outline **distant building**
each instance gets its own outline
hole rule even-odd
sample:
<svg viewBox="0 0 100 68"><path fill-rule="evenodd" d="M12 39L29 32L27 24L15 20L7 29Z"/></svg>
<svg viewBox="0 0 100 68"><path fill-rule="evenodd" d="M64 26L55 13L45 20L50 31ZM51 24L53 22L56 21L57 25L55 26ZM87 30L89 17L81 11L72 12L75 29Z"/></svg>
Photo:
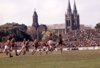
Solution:
<svg viewBox="0 0 100 68"><path fill-rule="evenodd" d="M38 20L38 16L36 10L34 10L33 19L32 27L34 27L37 31L37 29L39 26Z"/></svg>
<svg viewBox="0 0 100 68"><path fill-rule="evenodd" d="M49 25L48 28L49 29L58 34L63 34L61 35L65 34L65 24L52 24L54 25Z"/></svg>
<svg viewBox="0 0 100 68"><path fill-rule="evenodd" d="M59 34L59 33L63 35L64 33L65 35L65 24L64 23L62 24L58 24L48 25L48 29L53 31L58 34ZM92 29L92 27L90 26L85 25L81 24L80 25L80 29L81 31L86 30Z"/></svg>
<svg viewBox="0 0 100 68"><path fill-rule="evenodd" d="M70 31L75 30L80 30L80 19L77 9L75 1L74 2L74 7L73 11L72 11L70 3L70 0L68 2L67 14L66 12L65 15L65 25L61 24L59 25L55 24L53 30L55 33L62 34L62 35L67 33L67 31L72 30ZM36 29L37 33L41 32L40 33L45 29L46 31L47 29L47 27L43 25L39 25L38 20L38 16L36 11L35 9L33 16L33 22L32 27ZM36 34L39 35L37 37L40 35Z"/></svg>
<svg viewBox="0 0 100 68"><path fill-rule="evenodd" d="M35 9L34 12L32 19L33 18L32 28L37 31L36 32L35 34L37 35L32 34L34 35L34 39L36 39L41 40L42 36L42 34L41 36L42 31L46 31L47 30L47 26L43 24L41 25L39 25L38 20L38 15L36 11Z"/></svg>
<svg viewBox="0 0 100 68"><path fill-rule="evenodd" d="M88 30L93 28L91 26L87 26L82 24L80 26L80 30Z"/></svg>
<svg viewBox="0 0 100 68"><path fill-rule="evenodd" d="M76 30L80 30L80 19L79 15L77 11L76 3L74 1L74 8L72 13L72 11L70 3L70 0L68 2L67 14L66 12L65 17L65 24L55 24L51 26L48 27L51 27L54 32L60 34L64 35L65 33L66 35L67 31L71 30L69 31Z"/></svg>
<svg viewBox="0 0 100 68"><path fill-rule="evenodd" d="M70 3L70 0L68 2L67 14L66 12L65 15L65 29L67 33L67 30L76 30L80 29L80 20L79 13L78 15L76 4L74 0L74 7L73 11L72 11Z"/></svg>

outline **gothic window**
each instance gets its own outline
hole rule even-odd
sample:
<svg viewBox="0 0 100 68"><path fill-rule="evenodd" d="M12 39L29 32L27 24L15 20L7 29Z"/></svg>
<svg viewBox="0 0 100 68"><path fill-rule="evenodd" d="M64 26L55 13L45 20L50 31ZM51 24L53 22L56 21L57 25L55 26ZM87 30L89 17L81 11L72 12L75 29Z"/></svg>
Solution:
<svg viewBox="0 0 100 68"><path fill-rule="evenodd" d="M68 19L66 22L66 26L68 26Z"/></svg>
<svg viewBox="0 0 100 68"><path fill-rule="evenodd" d="M70 26L70 20L68 20L68 26Z"/></svg>
<svg viewBox="0 0 100 68"><path fill-rule="evenodd" d="M66 20L66 26L70 26L70 20Z"/></svg>

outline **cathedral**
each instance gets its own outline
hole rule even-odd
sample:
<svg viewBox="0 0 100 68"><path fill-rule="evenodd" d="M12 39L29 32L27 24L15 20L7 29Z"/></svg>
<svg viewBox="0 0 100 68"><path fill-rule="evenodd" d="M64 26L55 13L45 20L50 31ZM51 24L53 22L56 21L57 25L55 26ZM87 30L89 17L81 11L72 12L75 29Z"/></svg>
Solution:
<svg viewBox="0 0 100 68"><path fill-rule="evenodd" d="M64 26L60 25L59 26L57 25L53 27L55 28L50 28L54 30L54 33L55 31L58 35L59 33L63 35L67 33L67 31L72 30L70 31L75 30L80 30L80 19L77 9L75 1L74 2L73 10L71 9L70 0L68 0L68 5L67 12L65 14L65 22ZM33 19L32 28L36 30L37 34L37 36L34 36L37 38L33 38L35 39L38 38L36 39L41 39L41 35L42 31L47 30L47 26L45 25L39 25L38 20L38 15L35 9L34 12L32 19Z"/></svg>
<svg viewBox="0 0 100 68"><path fill-rule="evenodd" d="M34 10L34 13L32 19L33 17L33 21L32 26L33 27L37 30L39 26L38 20L38 16L36 10Z"/></svg>
<svg viewBox="0 0 100 68"><path fill-rule="evenodd" d="M74 2L73 10L71 9L70 0L68 0L68 5L67 12L65 14L65 24L57 24L52 26L52 30L53 29L55 33L64 35L69 31L70 31L80 30L80 19L77 9L75 1Z"/></svg>
<svg viewBox="0 0 100 68"><path fill-rule="evenodd" d="M36 33L37 34L33 34L34 36L33 40L34 39L36 39L41 40L42 36L42 31L46 31L47 30L47 26L43 24L39 25L38 20L38 15L35 9L33 14L32 21L33 19L32 27L34 31L35 29Z"/></svg>
<svg viewBox="0 0 100 68"><path fill-rule="evenodd" d="M74 0L74 5L73 10L71 9L70 0L68 2L67 14L66 12L65 15L65 32L68 30L79 30L80 28L80 20L79 13L78 15L76 4Z"/></svg>

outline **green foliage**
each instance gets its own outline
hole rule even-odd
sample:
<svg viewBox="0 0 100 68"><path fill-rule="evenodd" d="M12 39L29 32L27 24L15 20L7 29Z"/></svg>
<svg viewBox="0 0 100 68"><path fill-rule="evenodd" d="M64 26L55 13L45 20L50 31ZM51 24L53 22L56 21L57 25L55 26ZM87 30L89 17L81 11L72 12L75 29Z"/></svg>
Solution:
<svg viewBox="0 0 100 68"><path fill-rule="evenodd" d="M30 35L27 34L27 26L23 24L13 23L6 23L8 24L1 25L0 28L0 41L4 41L11 37L14 37L16 41L22 41L25 37L27 39L31 39Z"/></svg>
<svg viewBox="0 0 100 68"><path fill-rule="evenodd" d="M56 34L56 33L49 31L43 31L42 34L42 40L47 40L50 36L51 33L52 35L51 37L53 41L57 41L58 37Z"/></svg>
<svg viewBox="0 0 100 68"><path fill-rule="evenodd" d="M49 31L43 31L42 34L42 40L47 40L48 39L51 32Z"/></svg>
<svg viewBox="0 0 100 68"><path fill-rule="evenodd" d="M96 29L100 29L100 23L97 23L95 27Z"/></svg>
<svg viewBox="0 0 100 68"><path fill-rule="evenodd" d="M3 30L7 31L10 30L12 31L14 29L18 29L25 32L27 30L27 26L23 24L19 25L18 23L8 23L0 26L0 31Z"/></svg>

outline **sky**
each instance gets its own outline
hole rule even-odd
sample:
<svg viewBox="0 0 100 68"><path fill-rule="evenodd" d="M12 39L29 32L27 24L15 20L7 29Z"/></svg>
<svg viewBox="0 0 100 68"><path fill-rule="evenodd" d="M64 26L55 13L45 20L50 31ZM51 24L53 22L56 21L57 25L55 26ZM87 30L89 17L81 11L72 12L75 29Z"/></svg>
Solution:
<svg viewBox="0 0 100 68"><path fill-rule="evenodd" d="M27 26L31 26L32 24L32 16L34 11L34 7L36 9L38 16L39 20L39 24L47 24L45 25L60 24L65 23L65 13L67 10L68 4L68 0L0 0L0 25L10 22L11 24L11 22L15 22L21 24L26 24ZM99 21L100 23L100 0L75 0L76 2L77 9L80 16L80 23L86 25L91 26L95 26ZM70 0L71 4L71 7L73 10L74 0Z"/></svg>

